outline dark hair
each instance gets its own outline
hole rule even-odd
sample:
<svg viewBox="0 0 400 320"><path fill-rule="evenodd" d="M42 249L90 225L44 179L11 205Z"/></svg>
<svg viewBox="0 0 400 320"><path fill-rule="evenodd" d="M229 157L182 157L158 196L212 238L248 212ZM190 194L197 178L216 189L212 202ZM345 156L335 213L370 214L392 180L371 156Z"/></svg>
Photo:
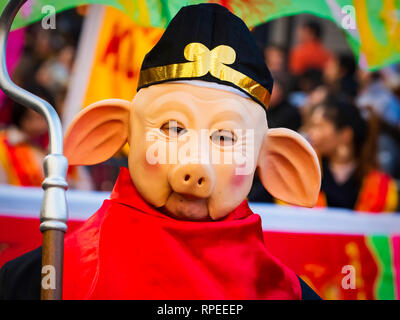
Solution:
<svg viewBox="0 0 400 320"><path fill-rule="evenodd" d="M341 70L345 72L345 75L354 75L357 69L357 65L355 60L353 56L348 54L341 54L338 58L339 65Z"/></svg>
<svg viewBox="0 0 400 320"><path fill-rule="evenodd" d="M375 71L371 73L371 79L374 81L379 80L381 79L381 75L379 71Z"/></svg>
<svg viewBox="0 0 400 320"><path fill-rule="evenodd" d="M285 55L286 55L286 51L287 51L285 47L283 45L276 43L271 43L269 44L265 46L264 45L264 50L273 49L274 49L281 52Z"/></svg>
<svg viewBox="0 0 400 320"><path fill-rule="evenodd" d="M314 35L317 39L321 39L322 35L322 29L319 23L318 23L314 21L308 21L303 24L303 28L306 28L310 30Z"/></svg>
<svg viewBox="0 0 400 320"><path fill-rule="evenodd" d="M310 68L306 70L301 74L296 77L296 87L301 91L309 93L310 92L314 90L321 85L322 81L322 74L321 70L316 69L312 68Z"/></svg>
<svg viewBox="0 0 400 320"><path fill-rule="evenodd" d="M277 73L278 74L272 74L274 78L274 87L275 85L279 85L285 100L288 96L291 88L291 83L290 81L291 79L281 74Z"/></svg>
<svg viewBox="0 0 400 320"><path fill-rule="evenodd" d="M42 86L36 83L31 83L31 84L25 87L24 89L47 101L48 102L53 106L55 106L55 103L53 95L45 88ZM21 128L21 124L28 110L26 107L17 103L14 103L12 107L11 121L12 123L13 124L19 128Z"/></svg>
<svg viewBox="0 0 400 320"><path fill-rule="evenodd" d="M371 109L373 108L368 108L369 114L369 120L364 119L359 109L353 104L341 97L328 96L326 100L321 103L316 105L312 110L322 108L324 118L332 122L336 129L339 130L349 127L353 130L353 144L356 160L358 161L358 165L356 171L357 178L361 180L370 169L378 167L376 156L377 152L378 119Z"/></svg>

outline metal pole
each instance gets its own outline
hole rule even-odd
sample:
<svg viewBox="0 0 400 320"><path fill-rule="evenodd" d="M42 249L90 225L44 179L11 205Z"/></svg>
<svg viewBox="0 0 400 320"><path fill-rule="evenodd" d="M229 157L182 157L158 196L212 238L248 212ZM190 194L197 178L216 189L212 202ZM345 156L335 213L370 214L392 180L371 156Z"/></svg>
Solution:
<svg viewBox="0 0 400 320"><path fill-rule="evenodd" d="M6 95L18 103L34 110L45 117L49 130L49 153L44 160L44 170L45 178L42 185L44 192L44 196L40 213L40 229L43 234L42 273L41 299L47 300L62 299L62 282L63 260L64 234L68 228L66 224L68 217L65 193L68 186L66 180L65 181L68 165L67 159L63 156L63 139L61 123L59 117L54 109L49 103L14 84L8 74L6 63L6 48L8 36L13 21L18 11L27 0L10 0L1 15L0 20L0 59L1 63L0 74L0 87Z"/></svg>

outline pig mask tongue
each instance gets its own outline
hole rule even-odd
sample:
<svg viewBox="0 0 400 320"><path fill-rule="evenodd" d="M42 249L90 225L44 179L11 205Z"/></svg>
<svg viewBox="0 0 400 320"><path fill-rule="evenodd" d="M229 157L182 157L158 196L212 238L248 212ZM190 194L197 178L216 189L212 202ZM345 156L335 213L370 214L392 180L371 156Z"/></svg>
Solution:
<svg viewBox="0 0 400 320"><path fill-rule="evenodd" d="M168 198L166 204L161 209L164 213L177 219L190 220L206 221L211 220L208 211L207 203L207 199L202 199L187 195L177 193L173 192Z"/></svg>

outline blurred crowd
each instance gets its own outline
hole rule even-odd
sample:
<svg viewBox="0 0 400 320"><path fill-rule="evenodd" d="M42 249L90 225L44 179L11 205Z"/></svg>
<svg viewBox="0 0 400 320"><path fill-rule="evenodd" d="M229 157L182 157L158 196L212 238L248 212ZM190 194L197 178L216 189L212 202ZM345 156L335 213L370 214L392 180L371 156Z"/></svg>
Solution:
<svg viewBox="0 0 400 320"><path fill-rule="evenodd" d="M82 23L82 17L74 11L69 11L57 16L57 29L44 29L40 23L36 23L30 26L10 34L8 42L13 48L11 52L7 49L7 56L17 56L15 65L11 65L8 59L7 64L12 80L19 86L45 100L55 107L57 113L61 116L65 97ZM1 93L0 122L2 129L0 133L0 182L21 186L40 186L44 176L42 165L44 156L48 153L48 144L49 140L47 124L44 118L34 111L12 101ZM68 168L68 182L71 188L91 189L92 185L90 177L87 171L81 168Z"/></svg>
<svg viewBox="0 0 400 320"><path fill-rule="evenodd" d="M300 133L311 143L319 157L322 173L322 184L317 207L336 207L368 212L388 212L399 211L400 147L400 63L374 72L370 72L359 67L353 55L331 52L323 46L321 39L323 31L318 23L308 20L297 29L296 45L288 50L276 45L270 44L264 50L265 59L275 81L271 99L270 108L267 113L269 127L287 127ZM249 201L270 202L279 202L266 192L258 178L256 178L249 196Z"/></svg>
<svg viewBox="0 0 400 320"><path fill-rule="evenodd" d="M323 31L317 22L305 22L297 31L296 45L288 50L278 45L268 44L263 50L266 62L275 80L269 109L267 115L269 127L286 127L301 133L314 147L319 157L322 171L322 185L317 207L330 206L373 212L399 211L400 151L400 65L394 65L375 72L370 72L360 68L351 54L338 54L325 48L321 40ZM61 115L82 24L83 17L76 9L57 14L57 29L45 30L38 23L24 29L24 42L22 54L12 72L12 79L20 86L51 103ZM39 186L43 180L42 159L47 152L48 142L47 125L42 117L2 96L0 100L0 183L24 186ZM127 165L127 157L120 155L101 165L69 168L67 180L71 188L110 191L118 174L119 167ZM256 176L249 197L249 201L279 203L263 187Z"/></svg>
<svg viewBox="0 0 400 320"><path fill-rule="evenodd" d="M56 29L43 29L40 22L11 33L8 40L7 61L12 80L21 87L50 103L55 108L61 119L62 117L65 99L85 13L85 6L56 14ZM33 111L13 102L0 91L0 182L20 186L41 186L44 176L42 165L44 156L48 153L48 134L47 125L43 117ZM110 191L119 172L119 167L128 164L125 157L116 157L103 164L87 167L68 167L67 181L70 189ZM16 60L15 65L11 64L9 60Z"/></svg>

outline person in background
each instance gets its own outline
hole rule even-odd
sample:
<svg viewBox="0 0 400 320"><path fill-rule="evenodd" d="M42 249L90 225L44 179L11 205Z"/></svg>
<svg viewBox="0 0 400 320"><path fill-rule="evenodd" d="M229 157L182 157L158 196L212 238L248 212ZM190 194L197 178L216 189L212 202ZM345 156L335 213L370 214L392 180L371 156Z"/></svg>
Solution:
<svg viewBox="0 0 400 320"><path fill-rule="evenodd" d="M10 32L7 42L6 55L6 63L9 74L13 74L14 70L16 67L22 55L23 50L26 31L26 28L21 28ZM11 102L9 98L0 90L0 126L3 126L10 122L11 116L11 110L10 106Z"/></svg>
<svg viewBox="0 0 400 320"><path fill-rule="evenodd" d="M270 105L267 112L268 126L271 128L285 127L296 131L300 128L301 124L301 116L299 110L288 102L288 96L289 84L287 79L277 75L273 74L274 80L274 84L272 92L270 101Z"/></svg>
<svg viewBox="0 0 400 320"><path fill-rule="evenodd" d="M309 113L305 125L304 130L309 140L321 158L322 180L321 191L316 207L337 207L360 211L377 213L387 211L398 211L399 203L398 188L394 179L387 174L379 170L375 156L377 128L375 119L370 108L371 115L368 122L362 117L359 108L343 99L328 97L325 101L313 107Z"/></svg>
<svg viewBox="0 0 400 320"><path fill-rule="evenodd" d="M353 99L357 95L358 89L358 83L356 77L356 73L357 67L356 62L353 56L346 54L340 54L338 55L333 55L331 60L329 59L325 69L323 71L323 78L324 82L328 87L330 92L333 93L338 94L338 93L347 95L349 98Z"/></svg>
<svg viewBox="0 0 400 320"><path fill-rule="evenodd" d="M294 84L295 82L294 90L289 94L288 99L292 105L300 109L300 112L303 113L306 108L309 104L310 96L321 86L322 82L322 72L319 70L313 69L309 69L299 76L294 78Z"/></svg>
<svg viewBox="0 0 400 320"><path fill-rule="evenodd" d="M26 85L27 79L27 75L36 75L40 66L48 60L52 58L55 53L54 47L52 44L52 38L51 34L48 30L42 29L40 25L35 24L29 27L26 33L25 44L23 53L12 75L12 79L17 85L22 86Z"/></svg>
<svg viewBox="0 0 400 320"><path fill-rule="evenodd" d="M379 71L371 72L362 69L358 69L358 76L361 86L359 94L356 100L356 103L361 109L369 106L373 108L376 113L385 121L396 126L400 126L400 102L397 98L386 86Z"/></svg>
<svg viewBox="0 0 400 320"><path fill-rule="evenodd" d="M308 21L298 29L297 38L298 44L291 50L289 60L289 68L291 73L295 75L300 75L309 69L315 69L321 71L325 68L332 55L323 45L321 40L322 36L322 31L320 26L317 22Z"/></svg>
<svg viewBox="0 0 400 320"><path fill-rule="evenodd" d="M17 104L14 104L12 108L12 124L0 132L0 183L21 186L41 186L44 179L43 166L43 158L47 155L48 137L48 128L44 117L33 110ZM93 188L90 177L84 168L80 167L70 167L68 171L67 181L70 188L89 190ZM54 106L54 100L52 95L42 86L36 84L32 84L25 88L32 93L47 101Z"/></svg>
<svg viewBox="0 0 400 320"><path fill-rule="evenodd" d="M71 46L66 46L60 50L60 52L40 66L36 74L35 81L42 86L49 90L51 94L55 97L56 104L62 115L65 97L67 90L73 63L75 49Z"/></svg>
<svg viewBox="0 0 400 320"><path fill-rule="evenodd" d="M270 105L267 112L268 127L271 128L285 127L297 131L301 125L301 116L299 110L290 104L287 99L288 91L288 79L273 74L274 80L274 84L270 101ZM263 186L257 173L254 178L252 187L248 196L248 200L252 202L276 202L273 198Z"/></svg>
<svg viewBox="0 0 400 320"><path fill-rule="evenodd" d="M387 87L391 90L393 94L397 97L398 101L400 101L400 63L398 63L387 67L380 70L382 77L383 80Z"/></svg>
<svg viewBox="0 0 400 320"><path fill-rule="evenodd" d="M264 52L264 56L266 64L270 70L271 74L275 77L275 76L279 76L283 78L290 77L287 66L287 55L285 50L283 47L276 44L272 44L265 47Z"/></svg>
<svg viewBox="0 0 400 320"><path fill-rule="evenodd" d="M98 164L90 166L87 166L89 172L92 178L93 185L95 190L102 191L112 191L114 185L116 181L120 171L120 167L128 167L128 158L124 152L120 151L111 158L103 163Z"/></svg>
<svg viewBox="0 0 400 320"><path fill-rule="evenodd" d="M381 123L381 129L379 135L379 144L378 146L379 160L382 170L399 179L400 177L400 142L397 137L400 135L400 102L396 96L392 93L383 80L380 71L370 72L359 68L358 76L360 80L361 88L360 92L355 101L359 108L364 109L367 107L372 107L378 116Z"/></svg>

